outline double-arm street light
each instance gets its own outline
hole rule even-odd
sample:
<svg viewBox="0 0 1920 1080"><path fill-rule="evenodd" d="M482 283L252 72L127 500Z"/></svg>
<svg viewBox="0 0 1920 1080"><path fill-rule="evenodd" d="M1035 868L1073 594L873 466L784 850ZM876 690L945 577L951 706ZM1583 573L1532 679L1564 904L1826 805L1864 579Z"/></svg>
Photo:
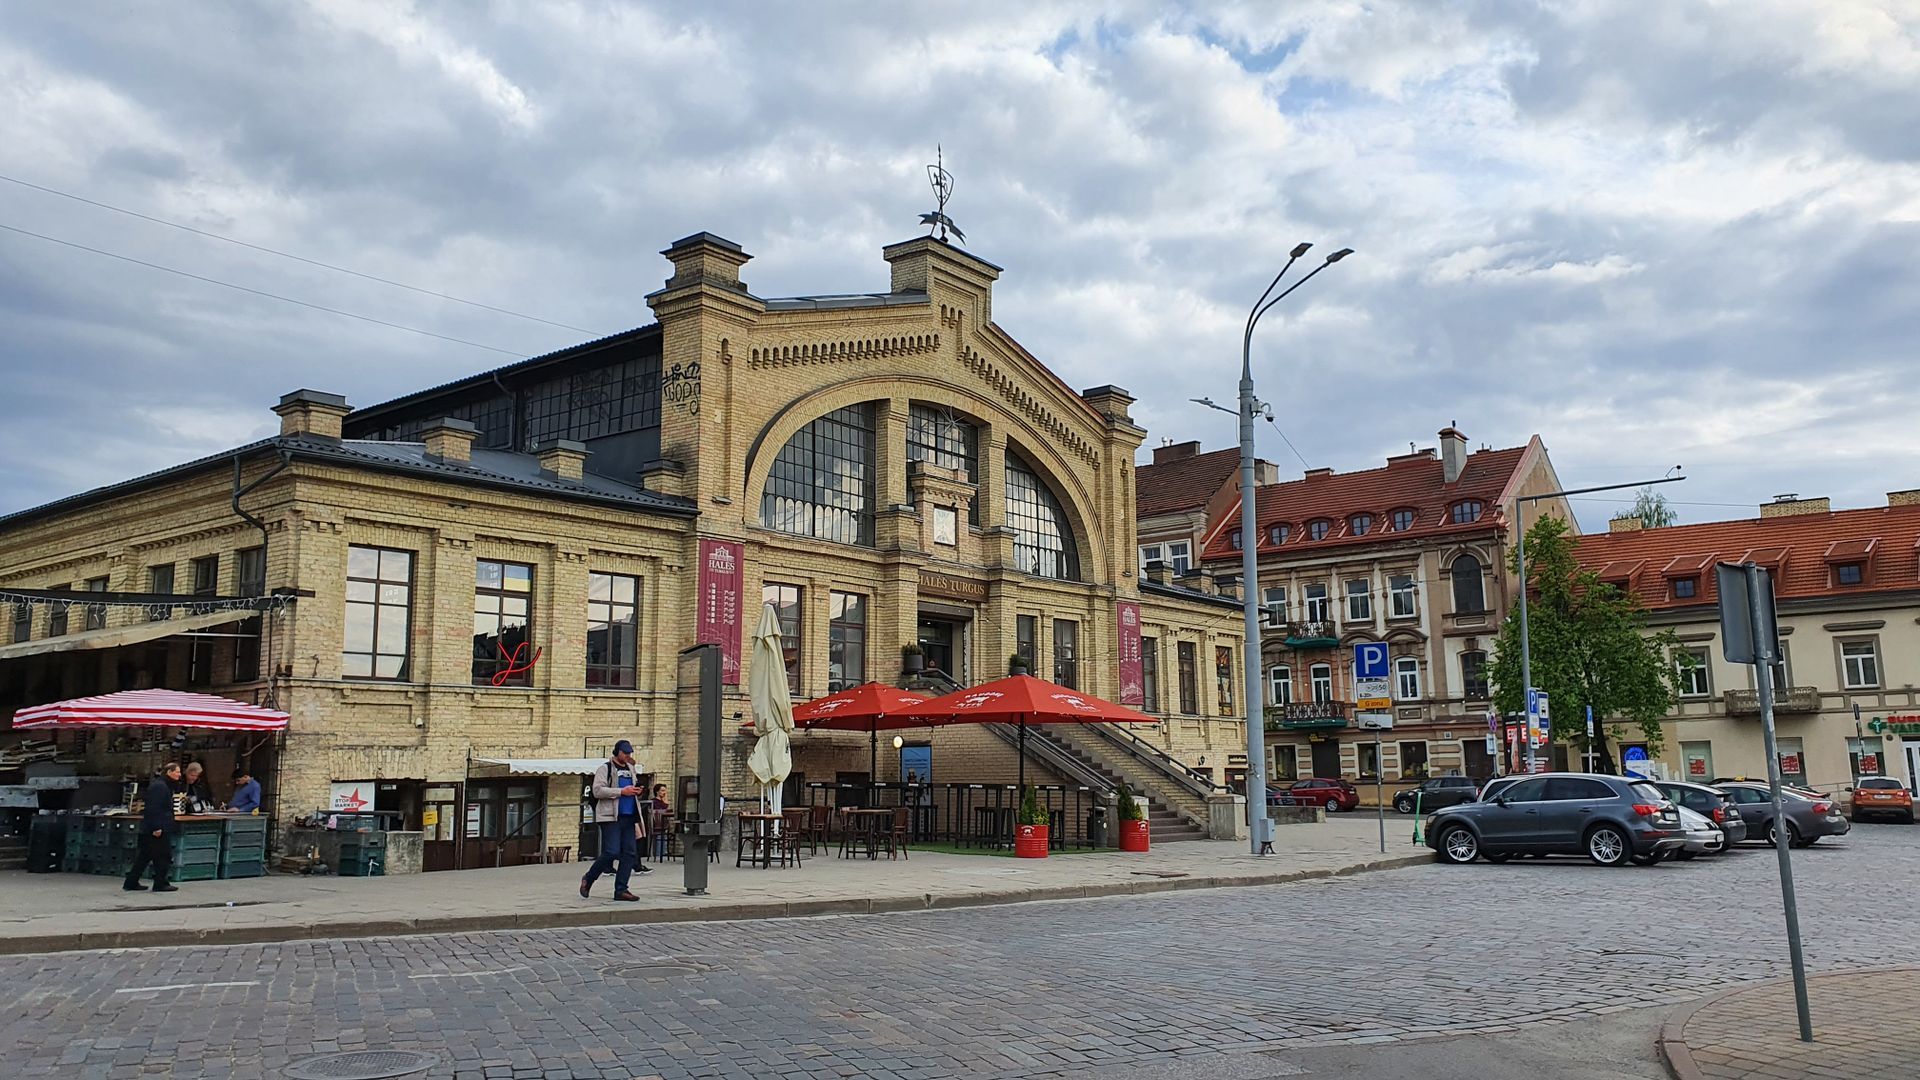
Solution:
<svg viewBox="0 0 1920 1080"><path fill-rule="evenodd" d="M1519 610L1522 658L1523 708L1532 688L1528 612L1529 579L1526 562L1526 540L1525 505L1532 502L1575 495L1644 487L1682 481L1687 477L1670 475L1659 479L1630 483L1578 488L1517 497L1515 510L1517 522L1517 555L1519 586ZM1529 773L1535 771L1535 749L1531 726L1531 710L1529 710L1526 738L1526 766ZM1679 470L1679 465L1669 472Z"/></svg>
<svg viewBox="0 0 1920 1080"><path fill-rule="evenodd" d="M1266 772L1258 592L1254 425L1263 408L1255 398L1250 359L1251 338L1255 325L1266 312L1321 271L1353 253L1349 247L1338 250L1294 284L1274 296L1274 291L1292 266L1313 246L1309 243L1300 243L1291 250L1289 259L1252 308L1243 333L1243 364L1239 383L1240 489L1243 612L1245 628L1245 691L1247 751L1246 789L1251 853L1259 855L1269 835L1265 826ZM1194 398L1195 402L1223 412L1231 412L1208 399Z"/></svg>

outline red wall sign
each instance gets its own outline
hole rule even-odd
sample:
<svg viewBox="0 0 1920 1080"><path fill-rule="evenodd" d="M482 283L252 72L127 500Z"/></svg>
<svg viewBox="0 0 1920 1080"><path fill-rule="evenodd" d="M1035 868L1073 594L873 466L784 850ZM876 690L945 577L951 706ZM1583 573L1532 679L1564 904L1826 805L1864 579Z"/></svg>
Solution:
<svg viewBox="0 0 1920 1080"><path fill-rule="evenodd" d="M1145 704L1142 655L1141 622L1139 604L1132 601L1120 601L1117 610L1119 671L1119 704L1138 706Z"/></svg>
<svg viewBox="0 0 1920 1080"><path fill-rule="evenodd" d="M1702 776L1706 775L1707 769L1707 763L1704 758L1695 758L1688 759L1688 771L1690 776Z"/></svg>
<svg viewBox="0 0 1920 1080"><path fill-rule="evenodd" d="M1794 775L1801 773L1800 754L1782 754L1779 759L1782 774Z"/></svg>
<svg viewBox="0 0 1920 1080"><path fill-rule="evenodd" d="M743 549L740 543L702 539L699 551L699 610L696 640L700 643L718 643L722 650L721 681L725 684L739 685L741 673Z"/></svg>

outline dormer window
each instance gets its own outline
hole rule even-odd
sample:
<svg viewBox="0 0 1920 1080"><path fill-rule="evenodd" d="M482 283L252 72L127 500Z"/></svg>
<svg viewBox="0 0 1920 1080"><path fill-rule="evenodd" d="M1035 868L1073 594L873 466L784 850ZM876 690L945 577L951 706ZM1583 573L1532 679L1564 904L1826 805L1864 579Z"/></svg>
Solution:
<svg viewBox="0 0 1920 1080"><path fill-rule="evenodd" d="M1317 541L1326 538L1331 528L1331 522L1326 519L1317 519L1308 523L1308 531L1310 539Z"/></svg>
<svg viewBox="0 0 1920 1080"><path fill-rule="evenodd" d="M1836 585L1861 585L1864 580L1864 564L1859 562L1838 563L1833 567Z"/></svg>
<svg viewBox="0 0 1920 1080"><path fill-rule="evenodd" d="M1451 519L1454 524L1467 524L1477 521L1481 518L1484 508L1482 503L1478 500L1464 500L1453 505L1451 509Z"/></svg>
<svg viewBox="0 0 1920 1080"><path fill-rule="evenodd" d="M1364 536L1371 530L1373 519L1371 514L1355 514L1349 521L1351 536Z"/></svg>
<svg viewBox="0 0 1920 1080"><path fill-rule="evenodd" d="M1390 530L1396 532L1404 532L1410 530L1417 519L1417 513L1414 509L1403 508L1392 511L1390 518Z"/></svg>
<svg viewBox="0 0 1920 1080"><path fill-rule="evenodd" d="M1673 599L1684 599L1696 597L1699 579L1695 577L1682 577L1671 580L1671 590Z"/></svg>
<svg viewBox="0 0 1920 1080"><path fill-rule="evenodd" d="M1290 527L1286 524L1275 524L1268 527L1267 542L1273 546L1279 546L1285 544L1290 535Z"/></svg>
<svg viewBox="0 0 1920 1080"><path fill-rule="evenodd" d="M1238 528L1234 528L1229 535L1230 547L1235 550L1241 550L1243 546L1242 531Z"/></svg>

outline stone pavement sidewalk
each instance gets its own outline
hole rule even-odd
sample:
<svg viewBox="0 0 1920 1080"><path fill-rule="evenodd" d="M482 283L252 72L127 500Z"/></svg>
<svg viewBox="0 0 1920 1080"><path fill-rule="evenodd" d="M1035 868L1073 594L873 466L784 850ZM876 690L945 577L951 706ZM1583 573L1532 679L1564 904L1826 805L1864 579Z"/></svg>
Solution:
<svg viewBox="0 0 1920 1080"><path fill-rule="evenodd" d="M826 849L797 868L735 869L730 851L711 871L708 896L685 896L680 862L657 864L656 873L632 879L640 902L614 902L610 877L599 882L593 900L581 900L576 891L586 864L542 865L372 878L289 876L185 883L174 894L124 893L117 878L71 874L0 873L0 954L188 944L273 942L298 939L884 912L1278 883L1429 861L1428 849L1410 844L1411 826L1390 820L1386 855L1379 854L1373 819L1348 814L1327 822L1278 828L1274 856L1254 859L1243 842L1194 841L1161 845L1146 854L1069 853L1038 860L921 851L899 861L840 860Z"/></svg>
<svg viewBox="0 0 1920 1080"><path fill-rule="evenodd" d="M1920 1000L1920 966L1809 976L1808 987L1815 1042L1800 1042L1792 981L1785 978L1716 995L1678 1009L1664 1024L1660 1045L1677 1080L1832 1080L1909 1080L1920 1075L1920 1059L1896 1016L1907 1015L1901 1004Z"/></svg>

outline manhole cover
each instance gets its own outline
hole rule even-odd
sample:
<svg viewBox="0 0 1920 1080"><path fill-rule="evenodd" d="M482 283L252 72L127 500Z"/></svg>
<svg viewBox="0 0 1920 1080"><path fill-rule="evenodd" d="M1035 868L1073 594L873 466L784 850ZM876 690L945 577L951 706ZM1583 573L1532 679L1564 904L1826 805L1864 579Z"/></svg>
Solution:
<svg viewBox="0 0 1920 1080"><path fill-rule="evenodd" d="M629 979L655 979L690 976L700 973L701 969L691 964L675 963L646 963L648 964L628 965L614 969L610 974Z"/></svg>
<svg viewBox="0 0 1920 1080"><path fill-rule="evenodd" d="M386 1078L403 1077L426 1070L439 1062L433 1055L407 1051L358 1051L325 1055L305 1060L289 1067L285 1074L288 1080L382 1080Z"/></svg>

